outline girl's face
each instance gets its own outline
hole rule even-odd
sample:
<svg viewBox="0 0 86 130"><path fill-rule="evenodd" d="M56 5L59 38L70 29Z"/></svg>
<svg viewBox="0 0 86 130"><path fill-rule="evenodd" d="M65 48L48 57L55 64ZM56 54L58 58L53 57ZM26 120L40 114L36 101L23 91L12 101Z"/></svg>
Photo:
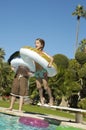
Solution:
<svg viewBox="0 0 86 130"><path fill-rule="evenodd" d="M40 41L38 40L36 40L35 43L35 47L39 50L41 50L43 46L42 46Z"/></svg>

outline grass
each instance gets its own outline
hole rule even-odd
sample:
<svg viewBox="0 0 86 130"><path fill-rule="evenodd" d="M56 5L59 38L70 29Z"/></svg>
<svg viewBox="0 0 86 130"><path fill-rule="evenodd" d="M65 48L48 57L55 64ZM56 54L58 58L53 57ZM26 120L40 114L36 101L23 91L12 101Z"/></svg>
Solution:
<svg viewBox="0 0 86 130"><path fill-rule="evenodd" d="M41 107L34 105L24 104L23 106L23 110L27 112L37 113L42 114L47 114L57 116L69 118L71 121L71 119L75 119L75 114L64 111L53 109L42 107ZM0 101L0 107L3 107L8 108L10 106L10 102L8 101ZM18 103L15 103L14 105L14 109L18 109ZM86 121L86 117L84 117L83 120Z"/></svg>

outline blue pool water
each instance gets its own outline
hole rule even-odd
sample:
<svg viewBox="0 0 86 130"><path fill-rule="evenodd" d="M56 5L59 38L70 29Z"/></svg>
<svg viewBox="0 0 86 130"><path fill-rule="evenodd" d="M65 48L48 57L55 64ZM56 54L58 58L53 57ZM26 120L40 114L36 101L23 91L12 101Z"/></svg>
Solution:
<svg viewBox="0 0 86 130"><path fill-rule="evenodd" d="M45 128L38 128L30 126L24 125L23 124L19 122L19 119L20 117L8 115L1 113L0 114L0 130L80 130L82 129L67 126L63 126L51 124L49 124L49 127Z"/></svg>
<svg viewBox="0 0 86 130"><path fill-rule="evenodd" d="M20 123L19 122L19 117L13 116L8 115L4 114L1 113L0 116L0 130L56 130L56 127L58 126L54 125L49 125L49 127L47 128L37 128L29 126L24 125Z"/></svg>

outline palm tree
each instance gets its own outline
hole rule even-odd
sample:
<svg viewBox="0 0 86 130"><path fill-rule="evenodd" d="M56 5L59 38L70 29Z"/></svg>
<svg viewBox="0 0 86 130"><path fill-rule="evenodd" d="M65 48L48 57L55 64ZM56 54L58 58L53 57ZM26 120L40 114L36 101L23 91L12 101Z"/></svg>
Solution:
<svg viewBox="0 0 86 130"><path fill-rule="evenodd" d="M1 93L1 89L3 78L2 74L3 70L3 61L5 53L3 49L1 47L0 50L0 95Z"/></svg>
<svg viewBox="0 0 86 130"><path fill-rule="evenodd" d="M1 75L3 67L3 61L5 53L3 49L1 47L0 49L0 75ZM0 79L1 80L1 76ZM0 82L1 82L2 81L0 81Z"/></svg>
<svg viewBox="0 0 86 130"><path fill-rule="evenodd" d="M76 39L75 52L78 47L78 37L79 33L80 19L81 17L86 18L86 11L83 6L79 5L75 8L77 9L72 13L72 15L77 16L77 24L76 35Z"/></svg>
<svg viewBox="0 0 86 130"><path fill-rule="evenodd" d="M0 50L0 61L2 61L4 59L5 53L3 49L1 47Z"/></svg>
<svg viewBox="0 0 86 130"><path fill-rule="evenodd" d="M80 44L77 51L80 50L82 52L86 53L86 39L83 39L80 43Z"/></svg>

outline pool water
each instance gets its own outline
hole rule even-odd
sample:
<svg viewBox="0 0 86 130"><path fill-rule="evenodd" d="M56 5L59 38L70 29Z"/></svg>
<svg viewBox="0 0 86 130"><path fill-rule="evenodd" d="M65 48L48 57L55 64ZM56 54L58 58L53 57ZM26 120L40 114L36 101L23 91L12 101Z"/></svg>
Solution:
<svg viewBox="0 0 86 130"><path fill-rule="evenodd" d="M8 115L1 113L0 114L0 130L80 130L82 129L78 129L71 127L73 128L69 127L65 126L66 127L62 126L59 126L51 124L49 124L49 127L45 128L38 128L30 126L24 125L20 123L19 122L19 117L15 116Z"/></svg>
<svg viewBox="0 0 86 130"><path fill-rule="evenodd" d="M15 116L12 116L4 114L1 113L0 116L0 130L56 130L56 125L49 125L49 127L47 128L36 128L31 126L27 126L20 123L19 122L19 117Z"/></svg>

